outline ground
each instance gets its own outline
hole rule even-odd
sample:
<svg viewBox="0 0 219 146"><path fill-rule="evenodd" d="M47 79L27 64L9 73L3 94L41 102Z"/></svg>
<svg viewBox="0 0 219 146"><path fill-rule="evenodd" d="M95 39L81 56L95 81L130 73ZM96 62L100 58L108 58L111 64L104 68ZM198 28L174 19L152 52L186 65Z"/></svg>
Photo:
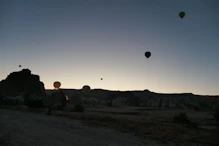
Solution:
<svg viewBox="0 0 219 146"><path fill-rule="evenodd" d="M28 145L35 146L68 146L72 145L85 146L119 146L123 145L132 146L136 145L137 146L142 146L145 144L141 140L129 134L122 134L113 130L106 128L98 128L85 126L81 124L79 120L71 120L61 117L57 117L37 114L35 113L27 113L18 111L4 110L0 111L1 120L0 124L1 134L2 138L4 138L4 144L13 146L17 145L18 146L30 146Z"/></svg>
<svg viewBox="0 0 219 146"><path fill-rule="evenodd" d="M151 110L147 109L146 111L142 109L125 108L87 107L85 113L74 113L66 111L55 111L52 116L46 115L46 109L39 109L33 110L22 108L14 108L0 108L0 145L19 146L31 145L32 146L38 145L45 146L53 145L54 146L68 146L72 145L83 146L143 146L155 146L164 145L168 146L179 145L189 145L193 146L210 145L218 145L217 141L218 133L217 129L199 129L176 124L172 122L171 118L177 110ZM194 112L187 110L178 110L177 112L186 111L189 117L193 121L201 123L206 125L206 123L213 122L211 112Z"/></svg>

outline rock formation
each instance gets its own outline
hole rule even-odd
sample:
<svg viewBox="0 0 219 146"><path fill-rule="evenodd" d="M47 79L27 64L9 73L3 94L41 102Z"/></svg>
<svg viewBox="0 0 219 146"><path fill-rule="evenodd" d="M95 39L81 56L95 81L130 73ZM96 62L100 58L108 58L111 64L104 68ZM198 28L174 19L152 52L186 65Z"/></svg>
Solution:
<svg viewBox="0 0 219 146"><path fill-rule="evenodd" d="M14 105L18 105L27 104L27 106L31 107L32 105L35 107L42 107L43 102L41 101L47 96L45 90L44 85L40 80L39 76L37 75L33 75L29 69L22 69L24 70L18 72L14 72L8 75L6 79L1 81L0 84L0 95L2 96L1 101L4 104ZM39 102L40 104L40 106L34 104Z"/></svg>
<svg viewBox="0 0 219 146"><path fill-rule="evenodd" d="M29 69L23 69L22 71L18 72L14 72L8 75L6 79L1 81L0 84L0 92L2 96L17 96L18 94L23 92L31 94L35 94L38 96L46 96L44 85L41 81L40 83L40 79L38 75L33 75Z"/></svg>

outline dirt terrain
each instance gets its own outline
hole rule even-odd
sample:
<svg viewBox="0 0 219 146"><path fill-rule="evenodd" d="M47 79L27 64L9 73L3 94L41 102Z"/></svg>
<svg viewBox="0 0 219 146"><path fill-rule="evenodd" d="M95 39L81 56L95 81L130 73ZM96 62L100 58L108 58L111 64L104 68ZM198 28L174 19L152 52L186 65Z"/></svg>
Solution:
<svg viewBox="0 0 219 146"><path fill-rule="evenodd" d="M142 146L149 145L147 146L172 145L189 145L193 146L212 145L217 145L218 129L205 128L205 129L189 127L182 125L174 124L172 121L172 117L176 111L172 110L150 110L127 108L114 108L92 107L87 107L85 113L76 113L64 111L55 111L52 116L45 115L47 109L39 109L17 108L14 107L9 109L3 108L0 109L0 144L12 146L37 145L46 146L50 145L57 146L68 146L72 145L87 146L119 146L123 145L130 146ZM187 110L188 115L191 120L197 122L201 125L209 126L209 123L213 123L211 112L192 112Z"/></svg>

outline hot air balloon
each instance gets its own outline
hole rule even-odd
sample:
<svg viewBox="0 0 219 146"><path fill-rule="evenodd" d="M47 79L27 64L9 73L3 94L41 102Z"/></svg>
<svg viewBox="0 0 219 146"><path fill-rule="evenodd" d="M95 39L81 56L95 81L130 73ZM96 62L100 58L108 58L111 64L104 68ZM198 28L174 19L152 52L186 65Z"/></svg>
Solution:
<svg viewBox="0 0 219 146"><path fill-rule="evenodd" d="M18 66L21 67L21 65Z"/></svg>
<svg viewBox="0 0 219 146"><path fill-rule="evenodd" d="M90 92L90 86L87 85L83 86L82 91L82 92L86 94Z"/></svg>
<svg viewBox="0 0 219 146"><path fill-rule="evenodd" d="M146 53L145 51L145 55L148 59L151 55L151 53L147 51Z"/></svg>
<svg viewBox="0 0 219 146"><path fill-rule="evenodd" d="M103 80L103 78L100 79Z"/></svg>
<svg viewBox="0 0 219 146"><path fill-rule="evenodd" d="M184 12L180 12L179 15L180 18L182 19L185 15L185 13Z"/></svg>
<svg viewBox="0 0 219 146"><path fill-rule="evenodd" d="M55 90L59 90L59 89L61 85L62 84L58 81L55 81L53 85L55 89Z"/></svg>

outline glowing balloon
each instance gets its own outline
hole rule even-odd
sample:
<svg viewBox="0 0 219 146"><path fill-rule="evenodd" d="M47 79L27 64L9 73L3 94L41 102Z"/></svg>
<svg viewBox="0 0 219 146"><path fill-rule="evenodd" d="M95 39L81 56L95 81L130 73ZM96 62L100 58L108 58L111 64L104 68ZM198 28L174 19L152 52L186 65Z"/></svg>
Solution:
<svg viewBox="0 0 219 146"><path fill-rule="evenodd" d="M151 55L151 53L149 52L145 52L145 55L148 59Z"/></svg>
<svg viewBox="0 0 219 146"><path fill-rule="evenodd" d="M53 87L54 85L55 90L58 90L60 88L61 84L59 81L55 81L57 82L54 82Z"/></svg>
<svg viewBox="0 0 219 146"><path fill-rule="evenodd" d="M66 100L69 100L68 96L66 95L65 94Z"/></svg>
<svg viewBox="0 0 219 146"><path fill-rule="evenodd" d="M180 18L182 19L185 15L185 13L184 12L180 12L179 15Z"/></svg>

